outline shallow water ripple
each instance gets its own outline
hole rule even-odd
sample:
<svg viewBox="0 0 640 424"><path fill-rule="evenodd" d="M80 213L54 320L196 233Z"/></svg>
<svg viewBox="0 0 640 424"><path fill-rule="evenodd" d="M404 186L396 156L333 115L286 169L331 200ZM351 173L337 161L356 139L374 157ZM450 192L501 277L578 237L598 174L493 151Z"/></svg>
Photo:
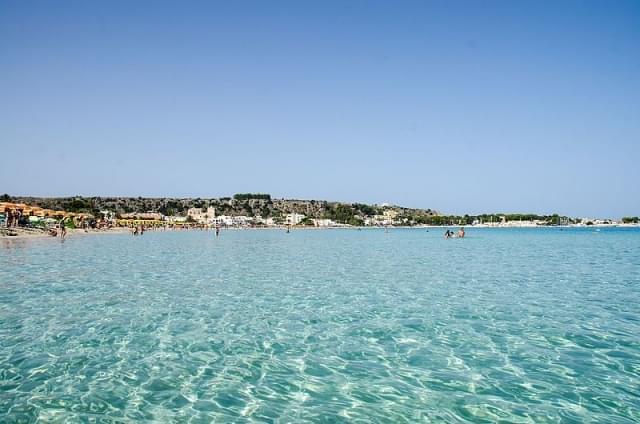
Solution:
<svg viewBox="0 0 640 424"><path fill-rule="evenodd" d="M114 422L408 422L640 422L640 231L634 230L484 230L470 230L466 240L443 240L436 230L296 231L224 231L218 240L207 232L148 233L141 237L118 235L72 238L63 244L49 240L0 243L0 422L79 422L107 420Z"/></svg>

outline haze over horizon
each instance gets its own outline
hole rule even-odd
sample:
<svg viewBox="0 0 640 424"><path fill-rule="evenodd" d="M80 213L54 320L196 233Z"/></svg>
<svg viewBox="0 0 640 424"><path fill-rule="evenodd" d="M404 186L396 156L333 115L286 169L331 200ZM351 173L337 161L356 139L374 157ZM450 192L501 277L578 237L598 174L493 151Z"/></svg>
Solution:
<svg viewBox="0 0 640 424"><path fill-rule="evenodd" d="M264 192L276 197L371 203L389 203L455 214L505 212L556 213L573 216L613 217L640 215L640 3L636 1L499 2L261 2L57 2L0 0L0 194L35 196L222 197L241 192Z"/></svg>

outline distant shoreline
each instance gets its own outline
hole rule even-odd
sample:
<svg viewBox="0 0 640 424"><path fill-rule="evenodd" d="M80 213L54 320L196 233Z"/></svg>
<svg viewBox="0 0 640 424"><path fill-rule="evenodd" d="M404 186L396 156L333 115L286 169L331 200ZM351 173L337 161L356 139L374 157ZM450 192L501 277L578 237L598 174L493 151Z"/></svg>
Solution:
<svg viewBox="0 0 640 424"><path fill-rule="evenodd" d="M550 229L554 228L561 229L618 228L640 228L640 224L596 224L588 226L582 225L544 226L474 226L454 225L432 226L396 226L385 228L386 227L363 226L359 227L355 226L346 227L342 226L330 227L317 227L309 226L291 227L291 231L310 230L390 230L399 229L406 230L437 229L456 228L463 227L470 230L477 229ZM59 238L59 236L54 237L43 231L20 228L11 228L17 235L7 235L7 228L2 228L0 234L0 240L50 239ZM131 234L130 228L124 227L118 227L105 230L90 230L87 232L82 229L68 229L66 238L74 238L78 236L86 237L84 236L111 234ZM287 227L223 227L223 231L265 230L272 231L285 231ZM213 229L202 230L197 228L191 229L170 229L165 231L159 230L148 230L149 233L161 232L209 231L213 232Z"/></svg>

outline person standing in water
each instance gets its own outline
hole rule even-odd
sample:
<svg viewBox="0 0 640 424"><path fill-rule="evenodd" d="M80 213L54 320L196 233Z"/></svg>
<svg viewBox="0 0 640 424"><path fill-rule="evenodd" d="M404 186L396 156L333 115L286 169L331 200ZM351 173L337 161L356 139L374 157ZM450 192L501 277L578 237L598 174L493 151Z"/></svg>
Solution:
<svg viewBox="0 0 640 424"><path fill-rule="evenodd" d="M218 225L216 225L215 229L215 233L216 237L218 237L220 233L220 226Z"/></svg>
<svg viewBox="0 0 640 424"><path fill-rule="evenodd" d="M61 241L65 241L64 240L66 236L66 229L65 218L62 218L59 223Z"/></svg>
<svg viewBox="0 0 640 424"><path fill-rule="evenodd" d="M464 238L465 236L465 232L464 227L461 227L459 231L458 232L457 237L460 238Z"/></svg>

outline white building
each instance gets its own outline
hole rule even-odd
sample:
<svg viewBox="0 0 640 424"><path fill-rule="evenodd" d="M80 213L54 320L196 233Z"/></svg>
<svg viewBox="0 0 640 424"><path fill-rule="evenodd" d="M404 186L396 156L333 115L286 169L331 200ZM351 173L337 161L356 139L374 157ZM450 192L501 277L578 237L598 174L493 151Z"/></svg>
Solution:
<svg viewBox="0 0 640 424"><path fill-rule="evenodd" d="M213 225L220 226L232 226L233 224L233 220L231 216L224 215L220 215L220 216L215 217L212 222Z"/></svg>
<svg viewBox="0 0 640 424"><path fill-rule="evenodd" d="M244 216L232 216L222 215L214 218L210 220L210 224L218 226L225 226L229 227L236 226L247 226L252 224L254 220L252 217Z"/></svg>
<svg viewBox="0 0 640 424"><path fill-rule="evenodd" d="M581 220L581 224L586 225L610 225L615 223L611 219L607 219L587 218L582 218Z"/></svg>
<svg viewBox="0 0 640 424"><path fill-rule="evenodd" d="M112 211L107 210L103 210L99 212L103 215L105 221L111 224L115 225L116 223L116 213Z"/></svg>
<svg viewBox="0 0 640 424"><path fill-rule="evenodd" d="M374 215L373 217L365 219L365 225L372 225L377 226L381 225L385 226L397 224L401 222L395 218L399 217L398 216L398 212L393 210L385 210L382 215Z"/></svg>
<svg viewBox="0 0 640 424"><path fill-rule="evenodd" d="M187 218L188 217L178 216L168 216L167 219L169 223L182 223L186 222Z"/></svg>
<svg viewBox="0 0 640 424"><path fill-rule="evenodd" d="M330 219L313 219L312 221L316 227L329 227L336 226L336 223Z"/></svg>
<svg viewBox="0 0 640 424"><path fill-rule="evenodd" d="M286 215L285 223L288 225L298 225L305 217L305 215L296 213L291 213Z"/></svg>
<svg viewBox="0 0 640 424"><path fill-rule="evenodd" d="M396 219L399 214L399 212L395 210L391 209L386 209L388 210L384 210L383 215L385 219L392 220Z"/></svg>
<svg viewBox="0 0 640 424"><path fill-rule="evenodd" d="M235 216L233 217L232 218L232 222L234 226L247 226L252 224L254 219L252 217L244 216Z"/></svg>
<svg viewBox="0 0 640 424"><path fill-rule="evenodd" d="M212 224L213 220L216 218L215 209L214 207L208 207L207 209L199 208L189 208L187 212L187 216L191 218L198 223L203 224Z"/></svg>

